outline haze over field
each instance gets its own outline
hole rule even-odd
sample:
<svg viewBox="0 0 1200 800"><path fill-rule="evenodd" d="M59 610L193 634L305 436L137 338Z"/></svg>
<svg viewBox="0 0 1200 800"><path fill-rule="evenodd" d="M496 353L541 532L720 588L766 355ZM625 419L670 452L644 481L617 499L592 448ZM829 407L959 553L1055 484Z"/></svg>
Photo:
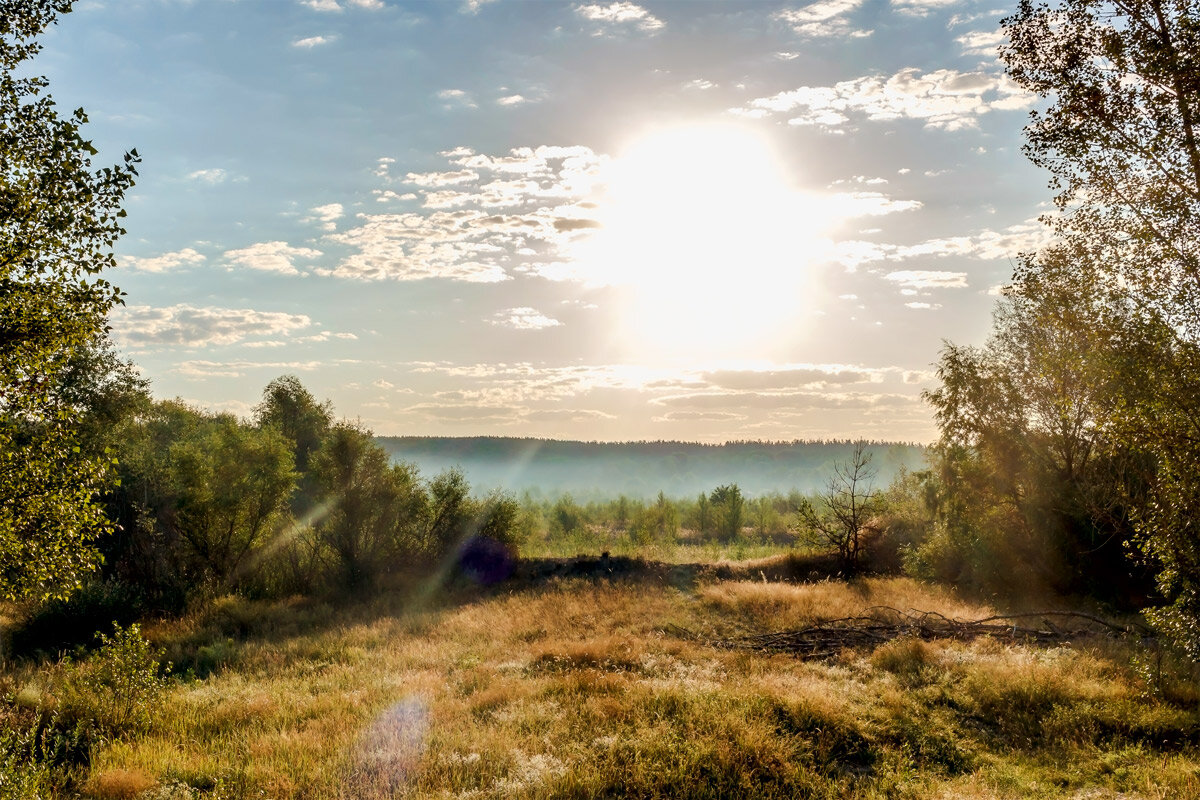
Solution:
<svg viewBox="0 0 1200 800"><path fill-rule="evenodd" d="M568 492L577 500L610 499L623 494L635 499L650 500L661 491L673 498L694 498L698 492L709 492L718 485L736 483L746 495L785 494L794 489L804 493L824 491L836 465L850 460L854 445L847 442L738 442L716 445L664 441L648 442L597 443L485 437L481 438L383 437L378 440L394 460L415 464L423 474L434 475L449 469L461 469L472 485L483 490L496 488L517 493L529 491L546 497ZM902 468L915 471L925 466L923 447L903 444L879 444L867 448L871 454L875 489L887 486Z"/></svg>
<svg viewBox="0 0 1200 800"><path fill-rule="evenodd" d="M62 107L87 106L92 136L103 154L136 145L145 158L112 278L129 296L112 321L116 338L163 395L246 414L269 379L288 372L379 434L702 440L855 437L929 441L936 430L921 399L942 340L981 341L996 289L1010 277L1014 254L1038 242L1045 180L1019 154L1020 127L1032 100L1003 75L994 54L1000 12L985 3L924 1L526 3L513 0L419 3L366 0L171 3L137 2L80 2L69 23L51 30L40 62Z"/></svg>

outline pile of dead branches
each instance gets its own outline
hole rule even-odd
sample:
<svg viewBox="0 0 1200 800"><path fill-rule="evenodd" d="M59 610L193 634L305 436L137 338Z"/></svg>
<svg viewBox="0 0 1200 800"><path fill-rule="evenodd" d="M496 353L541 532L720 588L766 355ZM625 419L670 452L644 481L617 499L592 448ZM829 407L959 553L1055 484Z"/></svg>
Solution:
<svg viewBox="0 0 1200 800"><path fill-rule="evenodd" d="M926 640L969 640L985 636L1012 642L1035 644L1061 644L1100 637L1149 636L1145 630L1115 623L1086 613L1063 611L1046 611L1022 614L998 615L975 620L958 620L930 611L902 611L888 607L873 607L862 615L823 621L800 629L705 640L708 644L722 648L790 653L808 659L832 658L845 649L873 647L904 637ZM682 629L674 629L674 633L694 640L702 638Z"/></svg>

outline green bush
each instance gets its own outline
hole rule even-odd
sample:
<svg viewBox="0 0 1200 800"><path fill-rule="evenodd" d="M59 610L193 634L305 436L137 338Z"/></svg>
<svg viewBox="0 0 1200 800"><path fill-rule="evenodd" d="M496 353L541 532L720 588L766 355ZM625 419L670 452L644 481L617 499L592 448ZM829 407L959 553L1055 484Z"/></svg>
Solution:
<svg viewBox="0 0 1200 800"><path fill-rule="evenodd" d="M97 653L86 661L75 662L68 658L63 663L65 674L59 693L59 712L67 719L103 737L116 737L144 732L150 725L155 712L161 708L169 681L165 674L172 666L161 662L165 651L153 647L141 634L139 625L133 624L126 628L114 623L113 635L98 634L101 645Z"/></svg>
<svg viewBox="0 0 1200 800"><path fill-rule="evenodd" d="M41 738L37 724L0 729L0 800L38 800L50 796L51 784L51 768L46 759L42 758Z"/></svg>

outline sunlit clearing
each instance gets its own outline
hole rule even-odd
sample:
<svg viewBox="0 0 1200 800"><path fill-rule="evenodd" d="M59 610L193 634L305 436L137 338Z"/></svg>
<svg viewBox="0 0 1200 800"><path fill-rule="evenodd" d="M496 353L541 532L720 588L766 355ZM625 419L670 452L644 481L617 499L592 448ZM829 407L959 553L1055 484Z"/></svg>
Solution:
<svg viewBox="0 0 1200 800"><path fill-rule="evenodd" d="M692 361L698 358L776 354L811 314L809 266L829 244L822 236L832 215L811 195L792 188L765 140L735 125L705 125L666 129L642 138L613 162L607 207L599 214L603 225L578 256L605 283L629 287L628 304L619 335L632 358Z"/></svg>

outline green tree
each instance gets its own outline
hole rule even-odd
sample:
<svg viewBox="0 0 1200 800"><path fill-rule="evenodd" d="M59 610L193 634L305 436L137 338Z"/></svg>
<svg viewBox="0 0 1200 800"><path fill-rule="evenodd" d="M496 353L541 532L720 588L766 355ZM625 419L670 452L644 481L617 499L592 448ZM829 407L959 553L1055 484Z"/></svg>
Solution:
<svg viewBox="0 0 1200 800"><path fill-rule="evenodd" d="M121 201L136 177L137 151L127 152L121 165L93 170L91 159L97 152L80 132L87 119L82 108L62 117L46 91L46 78L26 75L25 63L41 49L36 38L72 6L70 0L0 0L0 598L61 596L73 590L97 564L96 538L109 528L96 498L105 486L107 459L83 450L69 400L56 391L72 358L104 332L107 312L120 300L120 291L96 275L115 264L111 248L123 232Z"/></svg>
<svg viewBox="0 0 1200 800"><path fill-rule="evenodd" d="M311 463L314 480L323 495L325 512L315 525L316 535L337 559L338 584L343 588L361 590L373 588L384 575L402 568L411 568L419 552L426 509L426 496L414 468L407 464L392 465L386 453L367 432L354 425L340 424L331 429L322 447L312 456Z"/></svg>
<svg viewBox="0 0 1200 800"><path fill-rule="evenodd" d="M739 487L735 484L720 485L713 490L708 498L715 523L714 527L716 535L725 541L729 541L737 537L741 532L744 521L745 500Z"/></svg>
<svg viewBox="0 0 1200 800"><path fill-rule="evenodd" d="M173 519L179 535L189 545L205 577L221 587L234 586L256 568L255 558L286 523L287 504L296 480L290 446L276 430L245 427L231 417L223 416L207 421L186 438L169 446L167 464L174 496Z"/></svg>
<svg viewBox="0 0 1200 800"><path fill-rule="evenodd" d="M1172 325L1182 325L1193 342L1200 333L1200 31L1200 10L1193 0L1063 0L1050 4L1021 0L1016 13L1002 21L1009 40L999 51L1011 77L1022 87L1049 101L1045 110L1034 112L1026 131L1025 152L1034 163L1051 171L1060 215L1052 222L1061 239L1092 255L1088 263L1100 268L1143 308Z"/></svg>
<svg viewBox="0 0 1200 800"><path fill-rule="evenodd" d="M648 505L637 512L631 529L631 535L635 542L643 544L654 542L672 542L678 534L680 525L678 508L660 490L654 503Z"/></svg>
<svg viewBox="0 0 1200 800"><path fill-rule="evenodd" d="M333 413L331 402L318 403L295 375L286 375L271 381L264 390L262 400L254 409L254 421L261 427L271 427L279 430L292 445L296 469L302 473L308 472L310 455L321 447L324 438L333 424Z"/></svg>
<svg viewBox="0 0 1200 800"><path fill-rule="evenodd" d="M1115 398L1099 425L1141 469L1127 506L1140 548L1157 569L1159 589L1170 605L1151 613L1196 658L1200 658L1200 552L1196 526L1200 505L1200 442L1195 421L1200 418L1200 48L1200 8L1191 0L1064 0L1051 4L1022 1L1016 13L1003 22L1010 41L1000 51L1014 81L1048 101L1026 129L1028 157L1052 173L1059 214L1052 220L1058 239L1074 257L1073 276L1120 298L1129 314L1105 352L1111 366L1103 374ZM1059 266L1038 255L1024 260L1018 283L1054 279Z"/></svg>

